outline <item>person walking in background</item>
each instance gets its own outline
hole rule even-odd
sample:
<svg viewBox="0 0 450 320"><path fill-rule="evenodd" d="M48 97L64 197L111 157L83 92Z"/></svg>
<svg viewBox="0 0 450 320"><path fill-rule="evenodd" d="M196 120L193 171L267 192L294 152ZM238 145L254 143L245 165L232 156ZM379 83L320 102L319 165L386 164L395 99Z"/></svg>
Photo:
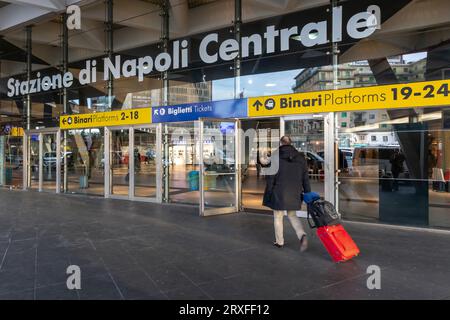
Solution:
<svg viewBox="0 0 450 320"><path fill-rule="evenodd" d="M265 152L260 156L258 160L260 165L260 171L259 175L262 175L264 179L265 178L266 172L266 168L270 167L271 163L271 152L270 150L266 152Z"/></svg>
<svg viewBox="0 0 450 320"><path fill-rule="evenodd" d="M437 166L437 159L434 155L431 149L428 149L428 156L427 160L428 168L428 177L431 178L432 178L433 168L436 168Z"/></svg>
<svg viewBox="0 0 450 320"><path fill-rule="evenodd" d="M402 173L404 169L403 167L404 165L405 157L401 151L397 150L396 149L394 153L391 157L390 161L391 165L391 169L394 180L393 183L393 189L396 191L400 190L399 189L398 179L400 174L401 173Z"/></svg>
<svg viewBox="0 0 450 320"><path fill-rule="evenodd" d="M308 168L305 157L293 147L290 136L283 136L280 141L280 146L272 155L271 159L273 168L278 168L277 172L266 176L266 186L263 201L263 205L271 208L274 212L274 218L275 240L274 245L280 248L284 246L283 223L283 218L286 212L300 242L300 249L303 253L307 248L307 237L301 221L297 216L295 211L300 210L303 199L301 194L310 192L311 190L308 174Z"/></svg>

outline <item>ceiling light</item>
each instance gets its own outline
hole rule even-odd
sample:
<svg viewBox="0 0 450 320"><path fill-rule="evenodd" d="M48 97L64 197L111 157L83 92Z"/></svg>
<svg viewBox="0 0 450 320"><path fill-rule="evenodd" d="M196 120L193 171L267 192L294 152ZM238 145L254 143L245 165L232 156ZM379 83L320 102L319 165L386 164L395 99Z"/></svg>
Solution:
<svg viewBox="0 0 450 320"><path fill-rule="evenodd" d="M269 87L274 87L277 85L274 83L268 83L264 86Z"/></svg>

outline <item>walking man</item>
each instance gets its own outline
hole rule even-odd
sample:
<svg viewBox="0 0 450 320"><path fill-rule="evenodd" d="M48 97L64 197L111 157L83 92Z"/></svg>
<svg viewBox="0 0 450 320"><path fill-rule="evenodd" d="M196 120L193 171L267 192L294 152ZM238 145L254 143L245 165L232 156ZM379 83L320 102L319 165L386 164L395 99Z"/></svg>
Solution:
<svg viewBox="0 0 450 320"><path fill-rule="evenodd" d="M403 166L404 166L405 157L401 151L399 150L395 150L394 154L392 155L390 159L391 167L392 174L394 179L393 184L393 189L396 191L400 190L399 189L399 182L398 180L399 176L404 170Z"/></svg>
<svg viewBox="0 0 450 320"><path fill-rule="evenodd" d="M263 201L263 205L271 208L274 212L275 246L280 248L284 246L283 225L283 217L286 212L291 224L295 231L297 236L300 241L300 249L303 253L307 248L307 238L301 220L296 216L296 211L300 210L302 202L302 194L311 191L308 174L308 169L305 157L292 146L292 142L290 136L283 136L280 141L280 146L272 155L272 168L278 168L278 171L266 177L267 181Z"/></svg>

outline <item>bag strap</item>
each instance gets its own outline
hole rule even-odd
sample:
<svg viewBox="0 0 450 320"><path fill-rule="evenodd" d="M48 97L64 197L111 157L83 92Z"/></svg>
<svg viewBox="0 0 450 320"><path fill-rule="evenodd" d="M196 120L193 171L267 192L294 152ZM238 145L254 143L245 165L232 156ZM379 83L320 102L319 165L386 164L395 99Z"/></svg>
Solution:
<svg viewBox="0 0 450 320"><path fill-rule="evenodd" d="M307 220L308 224L312 230L313 229L317 227L315 225L313 226L310 221L310 214L309 205L307 205Z"/></svg>

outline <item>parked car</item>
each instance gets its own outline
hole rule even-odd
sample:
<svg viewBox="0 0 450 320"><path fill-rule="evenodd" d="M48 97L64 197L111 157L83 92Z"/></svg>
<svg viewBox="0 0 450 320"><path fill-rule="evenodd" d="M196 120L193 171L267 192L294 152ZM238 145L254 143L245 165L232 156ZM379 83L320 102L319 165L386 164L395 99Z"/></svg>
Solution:
<svg viewBox="0 0 450 320"><path fill-rule="evenodd" d="M395 151L400 151L400 147L396 146L379 146L377 147L356 147L354 151L352 163L353 163L353 171L357 176L372 177L381 177L387 173L391 173L392 172L390 160ZM409 176L406 164L406 162L402 165L404 165L404 169L401 177L407 178Z"/></svg>
<svg viewBox="0 0 450 320"><path fill-rule="evenodd" d="M316 173L324 168L324 158L319 155L316 153L310 151L306 151L305 153L304 151L305 158L306 158L309 169L312 169L314 173Z"/></svg>
<svg viewBox="0 0 450 320"><path fill-rule="evenodd" d="M56 152L45 152L43 158L43 165L46 169L48 167L51 168L56 168ZM67 161L69 167L74 164L73 160L73 156L72 152L66 152L65 154ZM61 166L65 165L64 164L64 155L61 155Z"/></svg>
<svg viewBox="0 0 450 320"><path fill-rule="evenodd" d="M45 152L43 156L43 164L44 168L49 168L51 169L56 168L56 163L57 159L56 156L56 152Z"/></svg>

